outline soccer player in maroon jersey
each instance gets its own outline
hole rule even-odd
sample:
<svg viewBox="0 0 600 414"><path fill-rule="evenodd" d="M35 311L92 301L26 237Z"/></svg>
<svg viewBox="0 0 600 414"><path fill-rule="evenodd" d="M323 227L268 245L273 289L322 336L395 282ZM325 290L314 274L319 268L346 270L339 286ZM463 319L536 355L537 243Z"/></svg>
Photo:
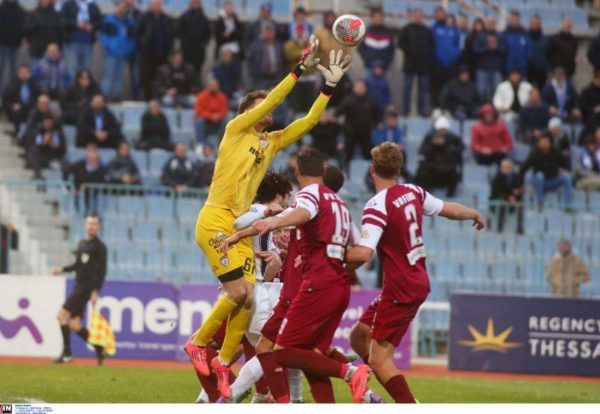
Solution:
<svg viewBox="0 0 600 414"><path fill-rule="evenodd" d="M365 365L354 367L327 356L334 333L349 302L350 286L343 260L350 239L351 229L350 215L345 203L330 189L323 185L324 156L315 149L307 148L300 151L295 172L302 190L297 193L295 205L284 214L255 222L249 230L230 237L224 244L225 248L245 237L293 226L297 228L297 243L302 256L302 269L303 279L298 292L282 320L273 355L274 362L284 367L301 369L308 375L312 375L327 385L330 377L338 377L346 380L351 389L354 402L361 402L367 386L369 368ZM278 402L286 402L284 397Z"/></svg>
<svg viewBox="0 0 600 414"><path fill-rule="evenodd" d="M396 144L387 142L373 148L370 171L377 193L365 206L362 220L361 239L357 246L347 251L346 260L349 264L360 265L371 260L377 250L384 272L382 292L367 309L353 329L351 336L352 347L363 360L367 361L380 382L397 403L415 403L414 398L403 375L393 362L394 352L418 310L429 294L430 288L425 262L426 254L421 231L423 215L433 216L438 215L453 220L471 220L478 231L485 227L485 221L477 211L456 203L443 202L417 186L397 184L403 162L402 149Z"/></svg>

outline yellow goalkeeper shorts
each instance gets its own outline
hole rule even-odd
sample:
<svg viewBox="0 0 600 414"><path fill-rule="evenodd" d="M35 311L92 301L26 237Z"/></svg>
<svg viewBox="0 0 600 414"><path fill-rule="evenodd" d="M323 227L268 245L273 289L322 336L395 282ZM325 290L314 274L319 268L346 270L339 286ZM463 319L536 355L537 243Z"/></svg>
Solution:
<svg viewBox="0 0 600 414"><path fill-rule="evenodd" d="M246 238L230 248L226 257L221 250L223 241L236 232L233 227L235 217L231 211L226 209L205 205L199 213L196 225L196 241L207 257L211 270L219 280L223 283L243 278L252 284L256 283L255 268L252 238Z"/></svg>

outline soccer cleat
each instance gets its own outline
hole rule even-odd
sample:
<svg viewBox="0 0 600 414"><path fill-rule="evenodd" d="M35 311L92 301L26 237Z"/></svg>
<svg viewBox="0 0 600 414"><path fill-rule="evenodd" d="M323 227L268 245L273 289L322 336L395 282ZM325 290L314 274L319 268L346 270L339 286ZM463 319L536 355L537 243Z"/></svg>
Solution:
<svg viewBox="0 0 600 414"><path fill-rule="evenodd" d="M211 365L213 370L216 375L217 379L217 389L225 399L231 399L231 393L229 381L230 368L222 364L217 356L211 361Z"/></svg>
<svg viewBox="0 0 600 414"><path fill-rule="evenodd" d="M385 400L380 396L376 394L372 391L372 390L368 389L367 390L363 396L363 403L372 404L381 404L385 403Z"/></svg>
<svg viewBox="0 0 600 414"><path fill-rule="evenodd" d="M274 399L270 393L266 394L263 394L255 393L251 401L252 404L264 404L275 403Z"/></svg>
<svg viewBox="0 0 600 414"><path fill-rule="evenodd" d="M63 353L52 361L57 364L69 363L72 362L73 358L71 354L69 353Z"/></svg>
<svg viewBox="0 0 600 414"><path fill-rule="evenodd" d="M206 377L210 375L210 371L207 360L207 356L205 347L198 346L189 340L184 346L184 350L190 359L196 371L201 375Z"/></svg>
<svg viewBox="0 0 600 414"><path fill-rule="evenodd" d="M294 404L304 404L304 400L302 399L298 399L300 400L292 400L291 403Z"/></svg>
<svg viewBox="0 0 600 414"><path fill-rule="evenodd" d="M367 388L367 384L369 375L369 368L367 364L363 364L358 366L348 381L348 384L351 390L354 403L361 403L363 400L363 396Z"/></svg>

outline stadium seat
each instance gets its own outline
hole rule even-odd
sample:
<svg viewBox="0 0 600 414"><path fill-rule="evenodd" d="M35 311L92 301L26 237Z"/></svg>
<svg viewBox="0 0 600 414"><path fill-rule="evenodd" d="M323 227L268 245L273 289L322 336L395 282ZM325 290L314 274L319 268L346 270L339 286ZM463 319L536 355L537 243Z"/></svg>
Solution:
<svg viewBox="0 0 600 414"><path fill-rule="evenodd" d="M167 161L171 158L172 154L166 151L157 149L153 149L148 153L149 159L149 169L152 174L156 175L161 173L163 168Z"/></svg>

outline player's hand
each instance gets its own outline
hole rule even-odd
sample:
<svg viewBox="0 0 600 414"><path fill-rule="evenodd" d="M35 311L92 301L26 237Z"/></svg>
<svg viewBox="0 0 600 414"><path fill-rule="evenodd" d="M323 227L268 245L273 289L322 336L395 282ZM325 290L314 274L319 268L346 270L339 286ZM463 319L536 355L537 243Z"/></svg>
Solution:
<svg viewBox="0 0 600 414"><path fill-rule="evenodd" d="M485 228L486 227L486 223L482 216L476 211L474 211L473 223L473 227L477 228L475 229L477 230L481 230Z"/></svg>
<svg viewBox="0 0 600 414"><path fill-rule="evenodd" d="M330 62L327 68L318 63L315 67L320 71L324 78L326 86L335 87L339 82L344 74L351 66L351 59L350 55L343 56L343 50L339 49L336 54L336 50L330 50Z"/></svg>
<svg viewBox="0 0 600 414"><path fill-rule="evenodd" d="M239 242L239 238L238 233L235 234L229 237L224 240L221 247L222 252L226 257L231 246L232 246Z"/></svg>
<svg viewBox="0 0 600 414"><path fill-rule="evenodd" d="M275 252L271 251L262 251L264 252L260 252L256 253L256 256L262 259L269 265L275 265L279 263L280 259L279 255Z"/></svg>
<svg viewBox="0 0 600 414"><path fill-rule="evenodd" d="M311 35L307 46L303 52L298 63L298 65L303 72L305 70L309 67L319 63L319 59L315 58L315 56L319 46L319 40L313 35Z"/></svg>
<svg viewBox="0 0 600 414"><path fill-rule="evenodd" d="M301 270L300 269L302 265L302 259L301 255L298 255L295 260L294 265L294 267L299 270Z"/></svg>
<svg viewBox="0 0 600 414"><path fill-rule="evenodd" d="M64 271L62 267L54 267L52 270L52 275L56 276L60 275L64 273Z"/></svg>
<svg viewBox="0 0 600 414"><path fill-rule="evenodd" d="M284 211L283 207L278 203L274 202L271 203L267 205L267 209L265 211L265 217L269 217L274 216Z"/></svg>
<svg viewBox="0 0 600 414"><path fill-rule="evenodd" d="M254 232L254 234L260 236L271 231L274 228L272 220L268 219L264 219L262 220L258 220L252 224L252 228Z"/></svg>
<svg viewBox="0 0 600 414"><path fill-rule="evenodd" d="M99 296L98 292L97 290L93 290L90 296L90 300L93 306L95 306L98 300Z"/></svg>

